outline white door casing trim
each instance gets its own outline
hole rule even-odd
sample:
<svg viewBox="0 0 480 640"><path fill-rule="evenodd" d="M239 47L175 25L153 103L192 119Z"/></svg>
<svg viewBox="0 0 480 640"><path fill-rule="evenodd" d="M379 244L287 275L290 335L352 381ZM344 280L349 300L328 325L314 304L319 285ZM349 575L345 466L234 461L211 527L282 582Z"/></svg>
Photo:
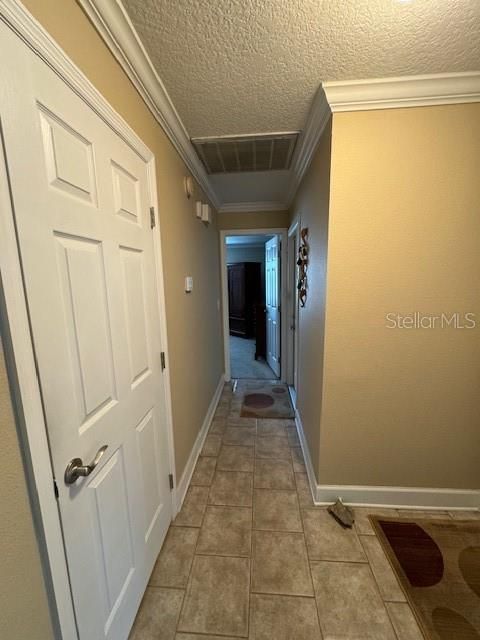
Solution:
<svg viewBox="0 0 480 640"><path fill-rule="evenodd" d="M285 348L287 337L287 328L284 319L284 311L287 307L287 293L286 288L287 266L287 228L264 228L260 229L238 229L220 230L220 254L221 276L222 309L224 348L225 378L227 382L231 380L230 352L229 348L228 281L228 275L226 259L226 236L235 235L279 235L281 242L281 355L281 371L280 380L284 382L286 370Z"/></svg>
<svg viewBox="0 0 480 640"><path fill-rule="evenodd" d="M297 385L298 383L298 372L295 371L298 366L299 326L299 309L297 287L296 289L297 282L292 279L292 268L296 263L297 256L291 254L290 249L292 238L296 238L298 246L300 240L301 216L297 215L288 230L287 237L288 247L287 258L288 262L287 269L287 294L292 292L293 296L287 296L287 311L289 323L294 316L295 326L295 331L290 331L287 326L287 338L286 351L287 383L290 387L290 393L296 397L298 390L294 385L295 379L295 373L297 373Z"/></svg>
<svg viewBox="0 0 480 640"><path fill-rule="evenodd" d="M16 425L28 443L28 451L22 451L27 470L26 481L35 511L40 512L41 522L36 518L33 508L32 513L36 528L42 531L45 543L39 542L39 548L43 563L49 570L48 582L52 583L56 611L51 612L53 627L59 626L62 640L77 640L77 633L61 526L57 502L55 497L49 447L43 412L42 400L36 373L36 366L31 337L28 313L24 292L22 271L20 262L3 148L0 146L0 271L3 287L7 317L7 329L11 339L11 345L3 344L8 368L8 360L14 360L18 396L15 403L17 412L21 412L21 424Z"/></svg>
<svg viewBox="0 0 480 640"><path fill-rule="evenodd" d="M318 485L299 411L294 402L296 427L299 436L311 492L314 503L321 506L331 504L341 497L346 504L357 506L367 506L416 509L480 510L480 490L475 490L440 488L380 486L342 485ZM294 401L290 390L292 402Z"/></svg>
<svg viewBox="0 0 480 640"><path fill-rule="evenodd" d="M3 154L0 160L0 229L0 264L9 326L25 425L25 437L28 444L31 465L26 476L31 494L38 498L39 520L36 524L43 531L45 546L41 551L50 570L56 608L62 640L73 640L77 638L74 610L71 596L59 514L53 488L53 471L51 465L46 427L43 414L41 395L36 373L35 358L29 326L28 314L9 192L1 182L3 171ZM155 159L152 153L126 122L111 106L53 39L20 2L13 0L0 0L0 19L9 27L125 142L130 146L147 165L150 199L150 206L154 206L157 224L153 232L156 277L162 346L168 364L168 349L163 270L155 165ZM170 470L165 471L175 474L170 376L168 366L164 371L165 406ZM175 495L172 491L172 511L176 513Z"/></svg>
<svg viewBox="0 0 480 640"><path fill-rule="evenodd" d="M218 384L207 411L201 428L198 434L181 477L175 489L175 493L176 513L180 511L194 471L196 463L203 447L205 439L207 435L221 397L225 382L225 377L223 373L220 377Z"/></svg>

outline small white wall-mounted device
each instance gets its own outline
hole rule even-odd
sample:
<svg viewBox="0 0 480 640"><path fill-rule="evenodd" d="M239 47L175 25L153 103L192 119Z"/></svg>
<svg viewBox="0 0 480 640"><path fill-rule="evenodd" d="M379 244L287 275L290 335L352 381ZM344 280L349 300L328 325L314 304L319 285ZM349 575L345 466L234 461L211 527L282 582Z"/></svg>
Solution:
<svg viewBox="0 0 480 640"><path fill-rule="evenodd" d="M193 277L189 276L186 276L185 279L185 292L187 293L191 293L193 290Z"/></svg>
<svg viewBox="0 0 480 640"><path fill-rule="evenodd" d="M211 208L209 204L202 204L202 221L203 221L207 223L211 223Z"/></svg>
<svg viewBox="0 0 480 640"><path fill-rule="evenodd" d="M198 219L202 219L202 206L203 206L201 201L196 201L196 207L195 212L196 210L196 216Z"/></svg>

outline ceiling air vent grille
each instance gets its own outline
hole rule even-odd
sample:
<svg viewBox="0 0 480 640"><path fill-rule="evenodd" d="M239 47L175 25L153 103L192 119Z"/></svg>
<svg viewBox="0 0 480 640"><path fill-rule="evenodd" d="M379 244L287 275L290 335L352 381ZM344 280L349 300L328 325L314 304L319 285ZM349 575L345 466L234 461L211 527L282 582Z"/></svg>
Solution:
<svg viewBox="0 0 480 640"><path fill-rule="evenodd" d="M193 138L192 142L208 174L279 170L289 169L298 136L298 132L276 134L222 137L216 138Z"/></svg>

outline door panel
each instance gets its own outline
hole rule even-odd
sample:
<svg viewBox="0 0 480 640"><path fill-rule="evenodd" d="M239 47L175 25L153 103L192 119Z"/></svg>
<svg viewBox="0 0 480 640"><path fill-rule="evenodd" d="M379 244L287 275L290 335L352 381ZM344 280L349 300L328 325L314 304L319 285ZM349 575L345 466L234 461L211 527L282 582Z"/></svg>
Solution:
<svg viewBox="0 0 480 640"><path fill-rule="evenodd" d="M126 640L171 517L164 387L160 363L161 340L152 231L149 224L150 195L147 164L5 26L0 23L0 119L4 140L27 297L54 472L59 490L59 507L80 640ZM109 446L92 474L68 486L63 478L69 460L79 457L87 465L104 444Z"/></svg>
<svg viewBox="0 0 480 640"><path fill-rule="evenodd" d="M127 489L127 483L122 448L114 453L89 485L92 504L92 520L98 522L98 545L101 549L108 602L107 627L112 612L119 604L119 600L123 597L135 570L135 563L133 547L133 538L129 516ZM122 549L121 555L115 550Z"/></svg>
<svg viewBox="0 0 480 640"><path fill-rule="evenodd" d="M151 372L149 361L149 348L147 337L145 298L143 269L144 269L142 252L135 249L120 246L120 253L123 270L125 307L127 326L127 338L130 366L130 379L132 388Z"/></svg>
<svg viewBox="0 0 480 640"><path fill-rule="evenodd" d="M116 401L116 395L112 351L111 330L106 297L106 284L103 253L101 243L87 239L68 236L55 232L59 278L66 326L69 337L70 367L75 379L76 394L81 416L79 428L81 432L91 424L97 413Z"/></svg>
<svg viewBox="0 0 480 640"><path fill-rule="evenodd" d="M279 242L278 237L276 236L265 244L265 280L266 288L265 292L266 300L266 317L267 339L267 362L276 375L280 377L280 309L279 305L280 275Z"/></svg>

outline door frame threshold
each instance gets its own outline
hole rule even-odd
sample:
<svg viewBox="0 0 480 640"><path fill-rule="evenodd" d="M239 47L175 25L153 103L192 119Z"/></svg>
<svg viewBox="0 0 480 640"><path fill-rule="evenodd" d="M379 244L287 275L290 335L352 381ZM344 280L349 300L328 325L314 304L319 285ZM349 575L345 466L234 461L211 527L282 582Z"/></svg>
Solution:
<svg viewBox="0 0 480 640"><path fill-rule="evenodd" d="M281 259L280 279L281 285L281 309L280 313L281 331L280 360L280 375L277 380L280 382L285 382L286 369L286 351L285 347L287 338L287 327L283 317L286 316L287 302L287 238L288 228L250 228L248 229L236 229L220 230L220 247L221 281L222 309L224 354L225 381L229 382L231 379L230 350L229 339L230 335L229 330L229 316L228 312L229 308L228 297L228 274L226 258L226 237L233 235L280 235L281 251L280 255Z"/></svg>
<svg viewBox="0 0 480 640"><path fill-rule="evenodd" d="M32 338L14 217L14 211L0 129L0 326L5 340L3 347L12 401L37 541L42 565L54 636L60 640L78 640L78 633L71 591L60 516L55 490L55 479L51 462L48 438ZM152 230L155 258L155 270L162 348L169 363L162 255L156 179L155 158L151 151L42 26L23 5L15 0L0 0L0 20L27 47L55 72L116 134L138 154L147 165L150 205L154 207L157 215L157 226ZM165 472L175 474L175 466L170 375L168 366L164 371L165 408L169 459L169 469ZM171 491L172 519L176 515L175 491Z"/></svg>

